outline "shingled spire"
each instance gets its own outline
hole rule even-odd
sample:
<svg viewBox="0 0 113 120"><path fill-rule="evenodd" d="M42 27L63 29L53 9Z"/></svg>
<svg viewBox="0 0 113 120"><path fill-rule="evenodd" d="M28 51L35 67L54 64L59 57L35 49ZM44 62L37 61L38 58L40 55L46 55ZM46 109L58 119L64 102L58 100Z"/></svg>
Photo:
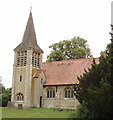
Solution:
<svg viewBox="0 0 113 120"><path fill-rule="evenodd" d="M32 49L43 53L42 49L39 47L37 43L35 31L33 21L32 14L31 10L30 13L26 27L22 41L14 50L15 51L22 51L30 49Z"/></svg>

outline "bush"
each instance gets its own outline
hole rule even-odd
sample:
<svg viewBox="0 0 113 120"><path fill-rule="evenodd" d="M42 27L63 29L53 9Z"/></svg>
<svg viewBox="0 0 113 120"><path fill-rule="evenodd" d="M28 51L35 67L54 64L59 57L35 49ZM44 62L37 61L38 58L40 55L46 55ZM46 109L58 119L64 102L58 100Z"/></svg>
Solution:
<svg viewBox="0 0 113 120"><path fill-rule="evenodd" d="M80 104L81 105L78 105L76 110L74 114L73 112L70 117L73 118L89 118L90 114L89 116L89 111L85 106Z"/></svg>

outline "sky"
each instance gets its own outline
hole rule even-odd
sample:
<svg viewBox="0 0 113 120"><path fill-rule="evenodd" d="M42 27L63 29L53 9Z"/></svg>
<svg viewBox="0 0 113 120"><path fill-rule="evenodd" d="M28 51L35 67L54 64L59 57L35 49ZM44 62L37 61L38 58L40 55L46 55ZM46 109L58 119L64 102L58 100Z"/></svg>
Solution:
<svg viewBox="0 0 113 120"><path fill-rule="evenodd" d="M78 36L87 40L92 53L94 57L98 57L100 56L100 52L105 49L108 43L110 43L110 37L109 33L111 30L110 26L111 22L111 1L113 0L1 0L0 3L0 39L1 43L0 50L0 75L2 78L2 82L6 88L10 88L12 85L12 74L13 70L14 54L14 48L20 43L21 43L24 32L27 22L30 11L30 7L32 6L32 13L35 29L37 40L38 45L41 47L44 52L43 57L43 62L47 60L46 59L47 55L49 55L51 50L48 46L54 43L57 43L62 40L66 40Z"/></svg>

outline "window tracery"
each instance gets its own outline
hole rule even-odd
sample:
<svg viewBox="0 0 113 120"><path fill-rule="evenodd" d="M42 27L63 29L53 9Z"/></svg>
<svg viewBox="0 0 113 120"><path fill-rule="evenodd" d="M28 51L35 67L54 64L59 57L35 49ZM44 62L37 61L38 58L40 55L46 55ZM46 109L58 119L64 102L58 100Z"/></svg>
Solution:
<svg viewBox="0 0 113 120"><path fill-rule="evenodd" d="M22 66L26 66L27 62L27 51L23 51L25 52L18 52L17 55L17 65L18 67Z"/></svg>
<svg viewBox="0 0 113 120"><path fill-rule="evenodd" d="M71 88L67 88L64 90L65 98L73 98L73 90Z"/></svg>
<svg viewBox="0 0 113 120"><path fill-rule="evenodd" d="M32 66L35 67L39 67L40 69L40 54L36 52L33 52L32 55Z"/></svg>
<svg viewBox="0 0 113 120"><path fill-rule="evenodd" d="M23 101L24 99L24 97L22 93L18 93L16 96L16 100L19 101Z"/></svg>
<svg viewBox="0 0 113 120"><path fill-rule="evenodd" d="M55 98L55 90L51 88L47 89L47 98Z"/></svg>

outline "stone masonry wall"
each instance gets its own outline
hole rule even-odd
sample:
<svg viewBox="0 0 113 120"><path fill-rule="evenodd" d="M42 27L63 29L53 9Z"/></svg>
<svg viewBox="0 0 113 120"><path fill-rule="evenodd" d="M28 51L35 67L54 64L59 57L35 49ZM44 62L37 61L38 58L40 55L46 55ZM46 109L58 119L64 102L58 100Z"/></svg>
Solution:
<svg viewBox="0 0 113 120"><path fill-rule="evenodd" d="M72 109L76 108L76 107L79 103L77 99L76 99L74 95L74 98L65 98L64 94L65 96L64 89L68 86L59 86L55 87L57 86L52 86L53 89L55 89L55 98L47 98L47 90L49 87L50 86L44 88L43 101L43 107L46 108L65 108Z"/></svg>

